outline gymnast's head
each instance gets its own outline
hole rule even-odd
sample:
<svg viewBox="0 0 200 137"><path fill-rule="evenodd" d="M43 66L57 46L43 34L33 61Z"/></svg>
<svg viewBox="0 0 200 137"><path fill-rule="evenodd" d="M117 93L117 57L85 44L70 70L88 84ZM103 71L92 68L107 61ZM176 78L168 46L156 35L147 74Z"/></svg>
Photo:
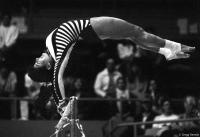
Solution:
<svg viewBox="0 0 200 137"><path fill-rule="evenodd" d="M34 65L28 69L28 73L32 80L39 82L51 82L53 77L53 73L54 61L48 50L45 50L41 55L40 57L36 58Z"/></svg>

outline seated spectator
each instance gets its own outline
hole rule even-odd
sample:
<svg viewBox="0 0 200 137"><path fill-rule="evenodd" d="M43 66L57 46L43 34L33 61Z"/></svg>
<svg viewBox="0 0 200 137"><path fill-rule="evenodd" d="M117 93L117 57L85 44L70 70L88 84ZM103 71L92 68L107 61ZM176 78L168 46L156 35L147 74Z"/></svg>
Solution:
<svg viewBox="0 0 200 137"><path fill-rule="evenodd" d="M124 100L119 101L118 100L116 104L118 112L123 116L124 114L124 116L129 114L130 116L130 112L132 115L134 111L133 107L134 109L134 105L133 101L129 101L128 99L135 98L136 97L132 94L130 92L127 87L127 85L126 81L123 77L119 77L117 80L116 90L115 92L115 96L113 96L117 99L126 99L128 100L122 101Z"/></svg>
<svg viewBox="0 0 200 137"><path fill-rule="evenodd" d="M71 78L73 77L69 77L65 78L65 87L68 87L65 89L67 89L71 90L67 92L69 92L67 95L68 97L75 96L79 98L84 97L90 97L89 92L88 90L87 92L87 84L85 80L83 78L79 77L77 78L75 77Z"/></svg>
<svg viewBox="0 0 200 137"><path fill-rule="evenodd" d="M197 105L196 100L194 96L186 96L184 101L184 105L185 111L184 113L180 115L180 119L186 119L193 118L197 118L199 117L198 113L199 115L199 112L197 108ZM190 121L186 122L181 122L180 125L181 127L186 128L193 128L199 126L200 126L199 122L198 121L194 122L196 121Z"/></svg>
<svg viewBox="0 0 200 137"><path fill-rule="evenodd" d="M141 113L140 118L139 120L143 122L151 121L155 120L154 119L157 114L157 113L154 112L152 108L152 104L151 100L146 100L148 101L143 101L142 104L142 115ZM148 124L146 125L142 125L141 124L140 129L143 130L143 133L146 129L151 128L152 128L152 124Z"/></svg>
<svg viewBox="0 0 200 137"><path fill-rule="evenodd" d="M64 85L66 93L65 91L65 93L67 97L75 96L74 92L75 86L74 88L75 77L71 76L65 76L64 79Z"/></svg>
<svg viewBox="0 0 200 137"><path fill-rule="evenodd" d="M69 96L75 96L79 98L83 98L90 97L89 93L86 86L86 81L85 83L84 79L79 77L80 78L75 78L74 83L74 85L72 91L72 95ZM78 103L78 118L82 120L85 120L90 119L90 114L93 112L89 109L92 109L90 108L91 106L91 102L89 101L85 101L81 100L83 101L80 100Z"/></svg>
<svg viewBox="0 0 200 137"><path fill-rule="evenodd" d="M60 117L60 115L58 114L56 106L54 101L52 97L51 97L47 103L46 103L44 107L46 107L39 113L37 114L39 114L38 117L39 118L49 120L58 120Z"/></svg>
<svg viewBox="0 0 200 137"><path fill-rule="evenodd" d="M54 101L55 101L52 96L56 95L54 94L53 93L53 87L51 83L42 83L40 89L40 91L37 97L34 102L35 105L33 106L36 108L38 116L35 118L40 119L55 120L59 119L60 115L58 113L57 108Z"/></svg>
<svg viewBox="0 0 200 137"><path fill-rule="evenodd" d="M5 87L7 79L8 79L9 71L7 68L3 67L0 69L0 96L4 97L8 97L8 95L9 97L8 92L5 91Z"/></svg>
<svg viewBox="0 0 200 137"><path fill-rule="evenodd" d="M84 98L91 97L90 93L88 89L88 84L86 80L84 78L80 77L70 76L66 76L68 77L64 77L64 85L67 92L66 91L66 96L68 97L75 96L79 98ZM78 114L77 114L79 119L84 120L90 120L93 112L91 108L93 102L84 100L79 100L78 103Z"/></svg>
<svg viewBox="0 0 200 137"><path fill-rule="evenodd" d="M147 94L148 83L148 79L145 75L143 69L143 67L137 63L133 64L132 63L130 70L131 68L130 73L128 79L128 87L131 93L135 95L138 99L143 100L145 100L148 96L149 98L148 92ZM135 60L132 62L140 62L139 60Z"/></svg>
<svg viewBox="0 0 200 137"><path fill-rule="evenodd" d="M152 80L149 81L148 92L150 96L150 100L152 101L152 108L153 112L158 113L156 114L161 114L162 112L161 104L164 99L164 96L163 95L159 93L157 83L156 81L152 79Z"/></svg>
<svg viewBox="0 0 200 137"><path fill-rule="evenodd" d="M128 88L130 91L130 93L134 95L137 99L141 100L145 100L150 97L149 93L147 92L148 90L148 79L146 75L144 74L144 70L142 66L139 62L143 62L142 61L137 59L138 60L134 59L132 64L130 68L130 73L128 77L128 83L127 81ZM142 110L142 105L140 101L137 101L136 104L136 115L140 115Z"/></svg>
<svg viewBox="0 0 200 137"><path fill-rule="evenodd" d="M17 76L15 72L14 71L10 71L6 68L4 67L0 69L0 96L3 97L15 97L16 95ZM16 103L15 101L11 101L3 100L0 104L1 104L0 109L2 109L1 112L2 112L0 117L3 118L8 119L12 118L10 119L15 119L16 117Z"/></svg>
<svg viewBox="0 0 200 137"><path fill-rule="evenodd" d="M198 122L199 121L189 121L185 122L179 122L179 124L178 125L174 125L170 127L164 127L161 129L156 129L154 133L154 135L161 137L165 137L178 136L189 135L187 136L194 135L199 135L200 131L200 126ZM198 112L196 106L196 101L194 96L186 96L184 100L184 102L185 112L178 117L181 119L197 118L198 116ZM150 135L150 132L147 134Z"/></svg>
<svg viewBox="0 0 200 137"><path fill-rule="evenodd" d="M165 99L165 96L160 94L161 95L158 95L153 105L153 111L157 113L158 114L162 114L163 112L162 104Z"/></svg>
<svg viewBox="0 0 200 137"><path fill-rule="evenodd" d="M36 82L35 82L32 80L31 79L28 75L29 74L25 74L24 79L25 92L26 92L24 96L24 98L32 99L36 99L40 91L40 83ZM20 120L29 120L30 116L31 117L33 118L36 114L36 111L33 104L29 101L25 100L21 100L20 103Z"/></svg>
<svg viewBox="0 0 200 137"><path fill-rule="evenodd" d="M171 101L168 99L164 99L162 103L162 113L154 118L154 121L164 121L171 120L175 120L179 119L178 115L174 114L172 110L172 108ZM172 125L172 123L159 123L157 124L153 124L153 128L163 128L163 127Z"/></svg>
<svg viewBox="0 0 200 137"><path fill-rule="evenodd" d="M16 73L14 71L10 71L10 73L9 73L7 81L5 87L5 92L6 90L9 94L9 97L16 97L17 87L17 82L18 82ZM11 112L11 119L16 119L17 117L17 102L12 100L10 103L12 104L10 104L11 106L10 105Z"/></svg>

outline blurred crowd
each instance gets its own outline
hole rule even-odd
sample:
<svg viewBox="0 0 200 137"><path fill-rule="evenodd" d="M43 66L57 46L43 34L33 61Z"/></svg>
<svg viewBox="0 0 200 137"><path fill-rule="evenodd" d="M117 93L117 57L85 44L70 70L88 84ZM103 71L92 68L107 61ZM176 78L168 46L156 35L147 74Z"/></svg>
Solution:
<svg viewBox="0 0 200 137"><path fill-rule="evenodd" d="M174 120L193 118L200 118L200 97L192 95L185 95L185 97L178 100L174 100L165 93L159 91L158 82L156 78L157 68L158 64L162 64L164 60L162 56L154 53L150 53L141 49L136 45L129 41L119 41L112 52L116 52L117 58L113 56L109 56L110 53L101 53L99 57L106 56L99 66L103 66L95 75L92 82L83 76L65 75L64 82L67 97L76 96L79 98L92 98L101 99L105 101L98 100L94 101L84 100L78 102L78 117L82 120L103 120L107 121L102 130L105 137L110 133L109 128L111 122L113 127L122 122L142 122L151 121ZM44 88L44 83L38 83L31 80L29 76L25 73L22 81L20 81L16 73L9 64L9 60L12 55L10 51L15 44L19 33L17 26L11 23L11 15L1 15L0 34L0 60L1 64L0 71L0 97L3 97L0 100L0 119L39 120L37 119L52 120L56 120L60 118L52 98L43 104L39 104L42 108L38 108L35 104L40 95L40 91ZM139 134L146 134L147 129L169 127L183 127L186 129L199 127L200 122L194 121L188 122L180 122L175 124L171 123L163 123L143 125L138 127ZM132 134L129 128L123 128L114 133L117 136L127 136L124 134ZM24 87L22 91L18 91L17 84ZM22 100L14 100L14 97L21 97Z"/></svg>

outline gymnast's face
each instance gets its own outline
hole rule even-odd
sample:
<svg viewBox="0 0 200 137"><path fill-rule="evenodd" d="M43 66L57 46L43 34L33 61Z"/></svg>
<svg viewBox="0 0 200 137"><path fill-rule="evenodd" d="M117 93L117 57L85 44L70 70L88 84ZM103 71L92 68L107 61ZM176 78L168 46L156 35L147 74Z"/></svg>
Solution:
<svg viewBox="0 0 200 137"><path fill-rule="evenodd" d="M36 58L34 66L34 68L46 68L47 70L51 69L51 63L52 59L51 58L47 53L42 53L42 55L38 58Z"/></svg>
<svg viewBox="0 0 200 137"><path fill-rule="evenodd" d="M41 56L38 58L36 58L35 63L33 66L28 69L28 74L32 80L36 81L37 82L51 82L53 78L53 71L54 61L50 54L46 53L48 52L43 52Z"/></svg>

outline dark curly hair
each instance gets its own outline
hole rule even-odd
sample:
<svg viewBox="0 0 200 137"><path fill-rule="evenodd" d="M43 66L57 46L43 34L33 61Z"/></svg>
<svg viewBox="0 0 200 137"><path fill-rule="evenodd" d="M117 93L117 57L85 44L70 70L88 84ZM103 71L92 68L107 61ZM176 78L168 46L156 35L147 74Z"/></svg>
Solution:
<svg viewBox="0 0 200 137"><path fill-rule="evenodd" d="M39 68L30 67L28 70L28 74L30 78L34 81L39 82L51 82L53 78L53 69L47 70L45 67Z"/></svg>
<svg viewBox="0 0 200 137"><path fill-rule="evenodd" d="M53 78L53 69L54 63L53 61L51 62L52 66L50 70L49 70L44 67L38 68L34 68L33 66L28 69L28 74L30 78L34 81L39 82L51 82ZM47 53L50 57L51 56L47 48L44 52L43 50L43 53Z"/></svg>

